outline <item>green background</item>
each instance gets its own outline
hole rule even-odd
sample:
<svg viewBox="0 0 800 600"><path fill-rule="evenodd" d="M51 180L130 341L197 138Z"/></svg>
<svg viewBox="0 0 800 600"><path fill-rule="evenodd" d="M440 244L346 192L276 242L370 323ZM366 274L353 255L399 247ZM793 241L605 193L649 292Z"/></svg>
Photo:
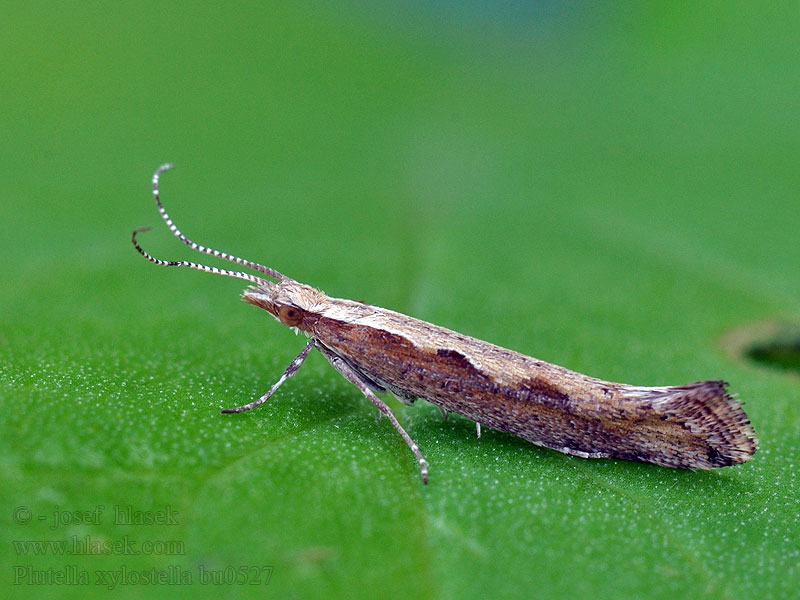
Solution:
<svg viewBox="0 0 800 600"><path fill-rule="evenodd" d="M550 2L524 9L507 3L377 2L286 3L5 3L0 18L0 361L0 451L3 591L21 597L111 596L94 571L129 572L115 597L208 597L577 598L788 598L799 588L797 449L800 439L800 378L739 359L730 349L765 322L796 324L800 315L799 10L796 2L643 3L638 5ZM628 462L572 458L490 430L476 441L473 424L457 416L444 423L434 405L390 403L430 463L430 484L423 488L412 454L386 421L316 353L268 404L246 415L219 415L219 409L249 401L267 390L302 346L302 340L237 298L244 282L146 264L129 245L133 227L153 225L141 242L159 258L195 258L160 223L148 189L152 170L169 159L179 167L162 178L162 198L178 224L192 239L264 263L332 294L392 308L594 376L648 386L724 377L744 402L761 444L752 463L715 472L687 472ZM86 539L102 542L178 542L178 554L38 555L12 542ZM269 565L274 568L267 587L202 581L199 573ZM17 566L25 573L86 571L88 585L13 585ZM113 522L113 507L172 512L174 524L127 526ZM152 570L192 576L193 586L168 586L141 579ZM50 528L54 511L64 518L103 506L99 519Z"/></svg>

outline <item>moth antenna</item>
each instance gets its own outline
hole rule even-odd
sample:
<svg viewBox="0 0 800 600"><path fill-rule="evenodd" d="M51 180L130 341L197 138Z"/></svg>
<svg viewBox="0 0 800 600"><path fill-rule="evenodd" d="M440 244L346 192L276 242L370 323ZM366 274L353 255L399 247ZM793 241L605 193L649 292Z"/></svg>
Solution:
<svg viewBox="0 0 800 600"><path fill-rule="evenodd" d="M166 211L159 197L159 179L162 172L174 168L173 163L166 163L157 168L152 179L153 191L153 195L160 213L163 219L173 234L182 242L194 250L238 264L261 272L270 277L280 280L290 279L275 270L260 264L231 255L230 254L205 247L194 242L181 233Z"/></svg>
<svg viewBox="0 0 800 600"><path fill-rule="evenodd" d="M138 252L145 258L151 262L163 266L182 266L191 268L210 273L243 279L259 286L267 287L268 288L275 285L273 282L248 273L213 267L184 260L178 261L168 261L155 258L143 249L141 247L136 239L137 234L152 229L149 227L142 227L134 230L132 234L132 242Z"/></svg>

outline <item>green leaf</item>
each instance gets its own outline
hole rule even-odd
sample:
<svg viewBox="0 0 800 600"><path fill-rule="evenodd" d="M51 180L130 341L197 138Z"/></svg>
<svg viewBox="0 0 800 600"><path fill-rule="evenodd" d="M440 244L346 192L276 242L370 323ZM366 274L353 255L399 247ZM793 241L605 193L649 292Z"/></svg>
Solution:
<svg viewBox="0 0 800 600"><path fill-rule="evenodd" d="M0 170L3 276L0 288L0 450L3 586L13 596L75 598L116 593L125 596L356 598L789 598L799 587L797 448L800 444L800 378L750 360L747 353L771 341L741 337L759 323L800 324L797 92L799 16L793 4L705 3L689 8L659 1L636 8L553 3L516 9L488 4L318 3L309 5L27 4L6 9L0 31L2 133ZM430 463L430 483L423 487L414 458L387 421L316 353L268 403L249 413L221 416L219 409L249 402L273 384L304 343L272 319L240 301L241 282L145 263L128 242L135 226L154 225L139 241L158 258L200 260L168 233L151 202L149 176L168 159L179 166L162 177L162 198L181 229L198 242L261 262L326 292L394 309L591 375L641 385L666 385L722 377L744 402L761 444L753 462L713 472L677 471L634 462L572 458L492 430L475 439L474 424L456 415L444 422L434 405L389 403Z"/></svg>

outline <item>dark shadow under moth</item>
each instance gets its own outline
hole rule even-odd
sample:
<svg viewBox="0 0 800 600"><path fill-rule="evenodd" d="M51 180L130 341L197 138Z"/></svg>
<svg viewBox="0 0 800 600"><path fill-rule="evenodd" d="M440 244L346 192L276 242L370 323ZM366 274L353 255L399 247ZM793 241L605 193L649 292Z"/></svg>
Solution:
<svg viewBox="0 0 800 600"><path fill-rule="evenodd" d="M678 468L709 469L739 464L751 459L757 447L754 432L739 402L728 394L723 381L705 381L678 386L645 387L602 381L390 310L350 300L329 297L321 291L287 277L274 269L196 244L183 235L168 216L158 195L159 174L173 166L165 163L153 175L153 192L158 209L173 234L192 249L254 270L276 281L244 272L221 269L187 261L166 261L154 258L139 246L135 236L148 228L136 229L131 236L134 246L147 260L162 266L182 266L245 280L253 284L241 295L245 301L270 313L284 325L303 332L310 341L266 394L249 404L221 411L225 413L243 412L264 403L286 379L294 375L311 350L316 348L342 376L355 385L390 421L418 459L423 482L427 483L428 469L421 452L386 404L375 394L389 390L405 405L420 397L438 406L446 417L450 411L464 416L481 425L516 435L538 445L585 458L619 458Z"/></svg>

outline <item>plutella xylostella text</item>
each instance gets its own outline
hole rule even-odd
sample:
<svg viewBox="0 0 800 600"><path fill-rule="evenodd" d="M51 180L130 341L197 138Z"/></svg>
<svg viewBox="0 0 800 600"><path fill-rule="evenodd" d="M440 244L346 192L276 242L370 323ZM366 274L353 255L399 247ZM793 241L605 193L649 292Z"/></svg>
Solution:
<svg viewBox="0 0 800 600"><path fill-rule="evenodd" d="M241 295L246 302L264 309L284 325L307 334L308 343L266 393L248 404L221 411L229 414L249 410L265 402L287 378L293 377L311 350L316 348L341 375L357 387L392 424L417 458L423 482L427 483L428 466L420 450L376 392L390 391L405 405L420 397L438 406L444 415L455 412L475 421L479 437L481 425L515 434L533 443L584 458L619 458L678 468L709 469L742 463L752 458L757 447L754 432L739 402L730 396L723 381L705 381L678 386L642 387L599 380L393 311L350 300L335 298L262 265L196 244L183 235L168 216L159 197L159 176L173 165L167 163L156 170L152 180L154 197L160 214L173 234L194 250L238 264L267 277L185 261L165 261L153 257L139 246L135 236L148 227L133 231L132 243L147 260L162 266L181 266L241 279L252 283Z"/></svg>

